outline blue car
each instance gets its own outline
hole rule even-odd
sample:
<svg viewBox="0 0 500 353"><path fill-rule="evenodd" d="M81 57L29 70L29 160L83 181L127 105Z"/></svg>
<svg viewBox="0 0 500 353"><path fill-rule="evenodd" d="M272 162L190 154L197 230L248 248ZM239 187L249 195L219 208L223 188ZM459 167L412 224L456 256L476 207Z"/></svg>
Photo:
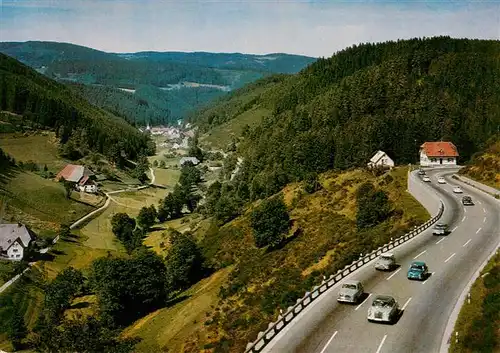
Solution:
<svg viewBox="0 0 500 353"><path fill-rule="evenodd" d="M419 261L414 261L409 268L407 274L407 278L411 280L423 280L427 278L428 274L428 268L425 262Z"/></svg>

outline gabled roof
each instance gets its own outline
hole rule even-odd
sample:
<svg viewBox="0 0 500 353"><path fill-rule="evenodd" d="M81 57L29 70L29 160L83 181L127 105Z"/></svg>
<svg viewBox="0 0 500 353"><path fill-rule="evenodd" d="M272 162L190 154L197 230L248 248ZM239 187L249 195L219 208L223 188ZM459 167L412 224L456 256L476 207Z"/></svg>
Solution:
<svg viewBox="0 0 500 353"><path fill-rule="evenodd" d="M190 162L191 162L195 165L199 164L201 162L195 157L183 157L180 159L180 163L181 165L189 161Z"/></svg>
<svg viewBox="0 0 500 353"><path fill-rule="evenodd" d="M90 179L88 175L85 175L79 182L78 184L82 186L87 185L92 185L96 183L91 179Z"/></svg>
<svg viewBox="0 0 500 353"><path fill-rule="evenodd" d="M459 155L456 146L451 142L438 141L440 142L426 142L421 145L421 149L423 149L425 154L429 157L458 157Z"/></svg>
<svg viewBox="0 0 500 353"><path fill-rule="evenodd" d="M64 178L65 180L77 183L78 182L85 176L89 176L94 174L89 170L89 169L81 165L79 165L67 164L64 169L59 172L56 177L57 180Z"/></svg>
<svg viewBox="0 0 500 353"><path fill-rule="evenodd" d="M382 158L387 155L386 153L380 150L370 159L370 163L371 162L375 164L376 163Z"/></svg>
<svg viewBox="0 0 500 353"><path fill-rule="evenodd" d="M6 251L18 238L24 247L27 247L32 239L30 232L25 225L17 224L0 224L0 250Z"/></svg>

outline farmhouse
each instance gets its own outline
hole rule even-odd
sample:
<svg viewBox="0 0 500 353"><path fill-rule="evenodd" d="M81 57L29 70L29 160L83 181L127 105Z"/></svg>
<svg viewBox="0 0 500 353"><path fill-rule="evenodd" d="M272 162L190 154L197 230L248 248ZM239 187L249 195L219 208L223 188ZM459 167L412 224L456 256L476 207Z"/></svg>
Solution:
<svg viewBox="0 0 500 353"><path fill-rule="evenodd" d="M195 165L199 164L201 162L195 157L184 157L180 159L180 164L182 167L185 163L190 162L194 164Z"/></svg>
<svg viewBox="0 0 500 353"><path fill-rule="evenodd" d="M368 164L369 169L370 168L381 167L386 167L390 168L394 167L394 161L384 152L379 150L370 160Z"/></svg>
<svg viewBox="0 0 500 353"><path fill-rule="evenodd" d="M58 181L62 178L66 180L74 183L77 190L86 192L91 193L96 193L98 189L96 182L92 179L94 179L94 173L84 166L79 165L67 164L65 168L58 173L55 179Z"/></svg>
<svg viewBox="0 0 500 353"><path fill-rule="evenodd" d="M423 166L451 166L457 164L457 158L459 155L456 146L451 142L438 141L440 142L426 142L420 146L420 165Z"/></svg>
<svg viewBox="0 0 500 353"><path fill-rule="evenodd" d="M19 224L0 224L0 259L19 261L23 259L26 249L34 238L32 233L25 225Z"/></svg>

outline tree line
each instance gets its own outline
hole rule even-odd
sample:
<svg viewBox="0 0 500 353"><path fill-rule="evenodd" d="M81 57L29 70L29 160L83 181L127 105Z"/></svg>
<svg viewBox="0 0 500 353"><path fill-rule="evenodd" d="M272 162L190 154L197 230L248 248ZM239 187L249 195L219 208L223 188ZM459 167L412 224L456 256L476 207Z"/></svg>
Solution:
<svg viewBox="0 0 500 353"><path fill-rule="evenodd" d="M399 164L417 163L419 147L423 142L440 140L451 141L457 146L460 156L459 162L467 162L474 153L484 148L488 139L498 132L500 124L500 59L497 54L500 50L500 41L462 40L442 37L353 46L327 59L321 59L297 74L281 81L269 83L269 89L262 93L262 88L256 88L243 95L249 98L259 91L261 95L246 106L246 111L259 107L271 107L273 113L239 139L237 153L245 159L236 177L226 186L215 185L208 195L211 214L221 213L228 204L226 221L237 215L242 204L273 195L290 182L306 180L312 175L332 169L342 170L364 166L377 150L383 150ZM232 110L232 115L218 116L225 112L214 110L214 121L231 119L242 112ZM224 106L241 107L244 97L239 96L224 102ZM207 124L207 115L202 112L200 116L202 125Z"/></svg>
<svg viewBox="0 0 500 353"><path fill-rule="evenodd" d="M118 153L130 159L136 159L140 153L148 155L154 153L154 145L148 136L141 133L122 119L93 106L63 85L49 79L9 57L0 53L0 109L16 113L44 128L53 129L62 145L62 154L69 158L76 159L93 151L108 155L114 154L113 149L119 149Z"/></svg>

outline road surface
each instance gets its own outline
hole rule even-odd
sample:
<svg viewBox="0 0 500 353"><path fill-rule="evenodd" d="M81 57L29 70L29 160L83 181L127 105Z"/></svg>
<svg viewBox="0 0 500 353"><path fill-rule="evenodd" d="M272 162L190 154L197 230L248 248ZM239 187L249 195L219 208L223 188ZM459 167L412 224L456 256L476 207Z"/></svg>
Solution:
<svg viewBox="0 0 500 353"><path fill-rule="evenodd" d="M263 352L338 353L345 352L396 353L439 352L442 340L448 320L461 293L477 269L498 245L500 234L500 203L472 187L460 183L465 194L453 194L452 187L460 184L450 176L457 170L435 170L427 171L432 181L428 186L436 191L445 204L445 211L440 221L448 223L452 232L446 236L432 236L432 228L394 250L400 268L391 272L377 272L371 263L345 279L360 279L364 285L367 298L359 305L337 304L336 297L340 284L333 287L312 305L308 307L267 345ZM367 310L375 294L386 294L394 296L404 310L398 321L393 326L367 322ZM418 259L426 262L432 275L424 282L410 281L406 278L406 271L411 262ZM475 202L475 206L463 206L460 199L464 195L470 195ZM437 176L444 176L448 183L441 185L437 183Z"/></svg>

